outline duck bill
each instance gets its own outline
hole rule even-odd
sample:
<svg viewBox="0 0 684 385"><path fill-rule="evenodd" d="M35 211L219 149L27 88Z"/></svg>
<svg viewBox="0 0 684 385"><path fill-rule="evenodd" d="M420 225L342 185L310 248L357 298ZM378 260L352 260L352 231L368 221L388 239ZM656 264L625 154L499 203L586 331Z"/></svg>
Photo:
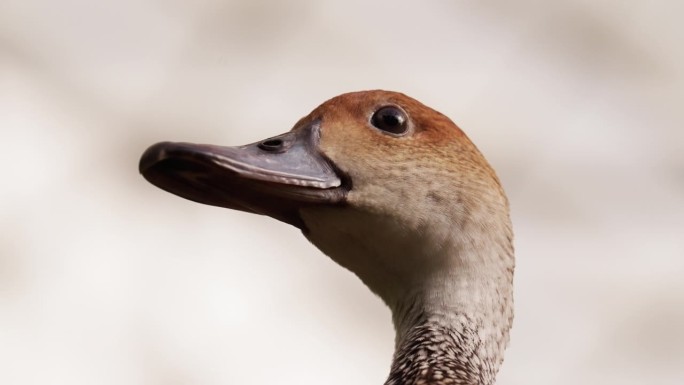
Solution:
<svg viewBox="0 0 684 385"><path fill-rule="evenodd" d="M142 155L139 166L140 171L144 178L159 188L195 202L269 216L304 230L305 226L299 215L299 209L306 206L338 204L344 200L345 192L343 177L329 160L318 151L319 123L315 122L308 125L263 141L243 146L231 147L185 143L162 142L149 147Z"/></svg>

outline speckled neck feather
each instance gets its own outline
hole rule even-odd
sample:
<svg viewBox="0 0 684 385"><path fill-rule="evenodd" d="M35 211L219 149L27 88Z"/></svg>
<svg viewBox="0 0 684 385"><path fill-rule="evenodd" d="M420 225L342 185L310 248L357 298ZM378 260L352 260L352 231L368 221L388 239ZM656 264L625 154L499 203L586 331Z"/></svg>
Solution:
<svg viewBox="0 0 684 385"><path fill-rule="evenodd" d="M489 385L493 383L498 369L498 357L489 357L494 352L486 347L486 343L478 334L478 321L462 316L460 321L450 325L446 325L439 321L426 319L421 323L411 329L405 339L398 348L395 354L389 377L384 385L416 385L420 384L431 385L452 384L475 385Z"/></svg>

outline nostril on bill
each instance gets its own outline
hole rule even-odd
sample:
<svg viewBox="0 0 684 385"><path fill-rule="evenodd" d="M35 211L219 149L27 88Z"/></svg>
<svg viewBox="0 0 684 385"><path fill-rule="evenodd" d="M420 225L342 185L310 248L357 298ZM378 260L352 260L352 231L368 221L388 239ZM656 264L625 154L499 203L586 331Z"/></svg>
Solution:
<svg viewBox="0 0 684 385"><path fill-rule="evenodd" d="M258 147L263 150L272 152L281 150L283 147L284 143L282 139L268 139L258 144Z"/></svg>

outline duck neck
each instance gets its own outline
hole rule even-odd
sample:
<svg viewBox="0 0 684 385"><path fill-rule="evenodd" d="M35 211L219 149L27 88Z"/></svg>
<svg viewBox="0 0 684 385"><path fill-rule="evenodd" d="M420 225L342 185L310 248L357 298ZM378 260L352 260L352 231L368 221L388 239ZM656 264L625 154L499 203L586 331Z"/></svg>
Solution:
<svg viewBox="0 0 684 385"><path fill-rule="evenodd" d="M436 385L440 384L489 385L493 383L500 361L497 357L490 355L486 347L487 343L479 334L479 321L462 314L449 321L443 318L424 316L412 327L399 338L388 380L384 385L425 384Z"/></svg>
<svg viewBox="0 0 684 385"><path fill-rule="evenodd" d="M427 224L401 222L364 211L314 208L300 211L309 229L307 238L338 263L352 271L390 307L396 332L394 361L386 385L424 384L433 385L446 384L491 385L502 361L513 317L513 275L514 263L511 228L507 215L491 217L488 211L470 211L471 220L455 223L450 219L458 215L446 215L443 223L439 222L440 215L435 214Z"/></svg>
<svg viewBox="0 0 684 385"><path fill-rule="evenodd" d="M434 285L417 294L404 297L403 301L391 306L396 333L394 358L386 385L420 384L433 385L447 384L490 385L494 383L496 375L503 360L503 353L507 344L513 313L511 276L507 277L505 271L486 280L470 278L462 272L458 274L437 280L442 284Z"/></svg>

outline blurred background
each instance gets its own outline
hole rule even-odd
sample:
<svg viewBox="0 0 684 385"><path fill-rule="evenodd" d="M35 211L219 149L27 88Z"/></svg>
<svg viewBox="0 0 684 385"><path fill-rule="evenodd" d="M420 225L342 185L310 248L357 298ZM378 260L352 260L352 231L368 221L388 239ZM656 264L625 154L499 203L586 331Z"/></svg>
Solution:
<svg viewBox="0 0 684 385"><path fill-rule="evenodd" d="M163 192L144 181L137 171L138 158L148 145L163 140L239 145L282 133L324 100L347 91L380 88L401 91L452 117L468 134L496 168L509 194L517 239L516 316L512 340L497 384L684 384L684 52L683 2L671 1L602 0L426 1L297 1L233 0L165 1L3 0L0 4L0 130L2 174L0 193L0 384L271 384L382 384L388 373L394 338L389 311L354 276L332 263L292 228L268 218L199 205Z"/></svg>

